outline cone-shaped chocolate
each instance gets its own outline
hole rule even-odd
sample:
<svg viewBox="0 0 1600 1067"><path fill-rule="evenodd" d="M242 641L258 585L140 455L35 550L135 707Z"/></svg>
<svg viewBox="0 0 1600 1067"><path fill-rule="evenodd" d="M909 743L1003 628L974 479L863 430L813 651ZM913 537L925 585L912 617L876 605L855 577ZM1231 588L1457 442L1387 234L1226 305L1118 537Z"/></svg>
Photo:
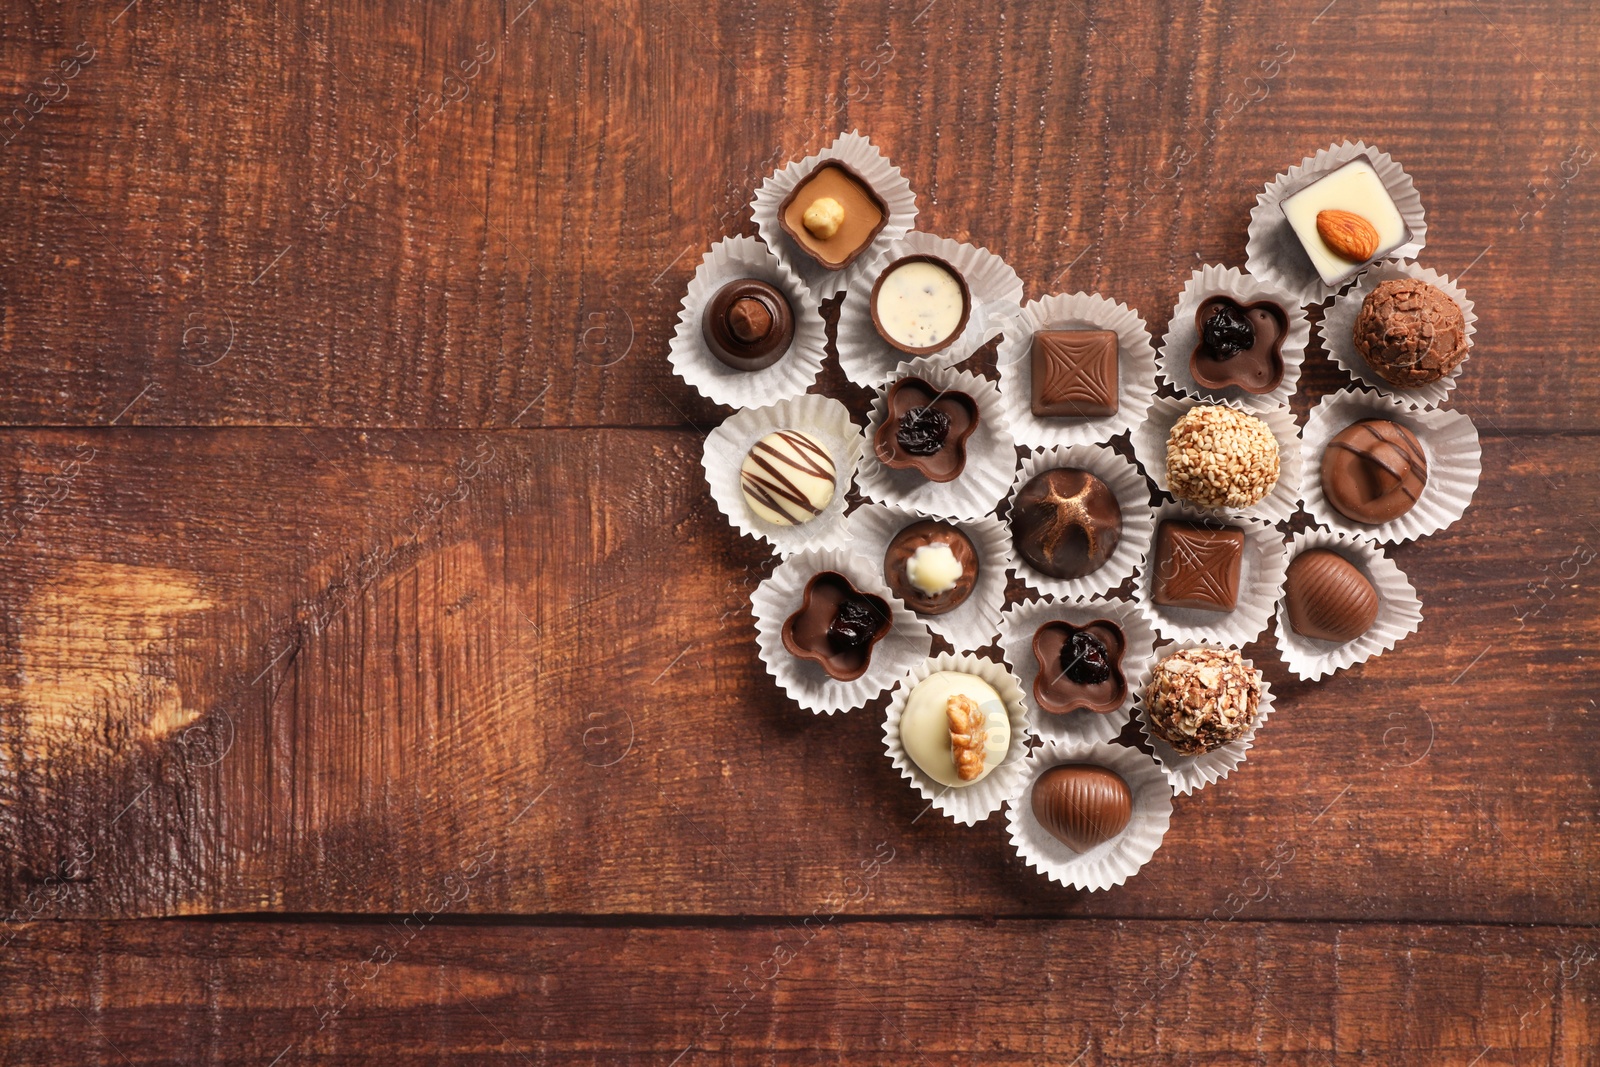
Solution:
<svg viewBox="0 0 1600 1067"><path fill-rule="evenodd" d="M1084 852L1116 836L1125 828L1131 816L1132 794L1126 782L1117 774L1105 768L1089 764L1063 764L1051 768L1040 775L1033 788L1031 809L1041 825L1075 852Z"/></svg>

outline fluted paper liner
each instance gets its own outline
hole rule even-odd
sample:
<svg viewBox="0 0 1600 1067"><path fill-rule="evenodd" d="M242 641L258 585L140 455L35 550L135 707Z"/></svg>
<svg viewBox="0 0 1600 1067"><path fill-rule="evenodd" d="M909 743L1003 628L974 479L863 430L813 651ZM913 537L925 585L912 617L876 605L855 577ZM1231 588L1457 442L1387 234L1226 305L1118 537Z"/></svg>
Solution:
<svg viewBox="0 0 1600 1067"><path fill-rule="evenodd" d="M1209 263L1194 271L1185 285L1174 308L1157 360L1160 377L1181 393L1212 403L1233 401L1254 412L1288 405L1296 390L1310 334L1310 323L1295 296L1236 268ZM1270 393L1252 394L1237 385L1218 390L1203 386L1191 375L1191 357L1200 340L1194 317L1204 301L1214 296L1228 296L1242 305L1262 301L1274 302L1284 312L1287 328L1280 347L1284 370L1282 380Z"/></svg>
<svg viewBox="0 0 1600 1067"><path fill-rule="evenodd" d="M789 162L761 183L751 205L753 219L764 242L797 274L819 303L848 288L855 277L865 270L882 246L910 232L917 214L916 199L907 179L870 140L855 131L839 135L828 147L797 162ZM882 199L889 209L885 224L872 243L845 270L829 271L797 247L778 222L779 208L790 192L824 160L835 159L851 167Z"/></svg>
<svg viewBox="0 0 1600 1067"><path fill-rule="evenodd" d="M861 454L862 436L842 402L812 393L764 407L737 411L706 437L702 461L710 492L721 511L743 535L766 541L783 557L808 547L836 547L844 542L846 495ZM834 497L821 514L801 525L781 526L757 518L746 505L739 472L749 449L767 434L780 429L802 430L818 438L828 449L835 463L836 477Z"/></svg>
<svg viewBox="0 0 1600 1067"><path fill-rule="evenodd" d="M880 274L895 260L911 254L929 254L947 261L967 281L971 304L968 321L962 333L943 350L920 358L932 365L949 366L963 361L1011 321L1021 300L1023 285L1015 270L999 256L985 248L915 230L888 244L862 272L853 276L840 309L836 338L840 364L849 379L859 385L875 388L891 375L908 354L888 344L878 333L872 321L871 292Z"/></svg>
<svg viewBox="0 0 1600 1067"><path fill-rule="evenodd" d="M680 378L713 402L738 407L752 407L805 393L819 372L826 354L826 328L813 295L797 276L763 244L752 237L735 237L716 242L702 258L681 305L676 329L667 358ZM776 363L760 370L746 371L727 366L712 353L704 338L701 321L704 307L726 283L747 278L768 282L786 294L794 321L794 334L788 349Z"/></svg>
<svg viewBox="0 0 1600 1067"><path fill-rule="evenodd" d="M1136 712L1144 736L1177 796L1188 795L1220 779L1224 779L1244 761L1257 733L1264 725L1273 708L1273 699L1269 684L1257 670L1260 692L1257 718L1249 731L1241 738L1208 752L1194 755L1180 755L1165 740L1154 734L1149 724L1148 711L1141 693ZM1223 647L1205 642L1187 642L1162 648L1165 657L1188 648L1201 647ZM1253 662L1247 658L1242 661L1247 668L1254 670Z"/></svg>
<svg viewBox="0 0 1600 1067"><path fill-rule="evenodd" d="M962 474L950 481L937 484L915 470L895 470L878 461L872 441L887 412L887 381L872 403L856 483L863 496L872 501L911 510L925 517L968 520L991 514L1009 486L1016 467L1015 447L993 381L942 365L933 357L925 357L899 365L892 376L894 381L909 376L920 378L936 389L963 392L974 400L980 413L977 426L965 442L967 458Z"/></svg>
<svg viewBox="0 0 1600 1067"><path fill-rule="evenodd" d="M1060 446L1025 456L1010 489L1008 514L1014 517L1016 496L1035 475L1054 468L1076 468L1088 471L1102 480L1118 499L1123 526L1117 547L1102 566L1084 577L1069 579L1057 578L1038 571L1016 552L1014 572L1035 590L1062 600L1085 599L1104 594L1118 587L1143 564L1151 545L1154 513L1150 505L1150 488L1131 461L1100 445Z"/></svg>
<svg viewBox="0 0 1600 1067"><path fill-rule="evenodd" d="M997 350L1001 394L1014 437L1025 447L1052 447L1105 442L1141 423L1154 393L1155 354L1147 325L1135 309L1094 293L1049 295L1020 307L1001 327L1004 337ZM1100 418L1064 418L1033 415L1032 408L1032 337L1037 331L1076 328L1114 331L1118 336L1118 411Z"/></svg>
<svg viewBox="0 0 1600 1067"><path fill-rule="evenodd" d="M1214 516L1236 515L1262 519L1275 523L1287 520L1298 510L1301 498L1302 456L1301 439L1291 411L1286 407L1247 409L1234 401L1225 401L1212 406L1230 406L1261 419L1270 429L1278 443L1280 470L1277 482L1267 496L1249 508L1202 508L1198 510ZM1156 397L1152 402L1146 419L1131 435L1136 456L1143 470L1163 493L1173 496L1167 476L1166 449L1168 437L1174 424L1191 408L1208 402L1193 398Z"/></svg>
<svg viewBox="0 0 1600 1067"><path fill-rule="evenodd" d="M1335 299L1317 327L1323 346L1334 361L1358 381L1382 394L1401 400L1410 408L1436 407L1445 402L1470 358L1476 319L1473 303L1459 286L1448 277L1412 262L1395 262L1376 265L1363 274L1352 288ZM1416 279L1437 287L1448 295L1462 310L1468 351L1462 361L1450 374L1439 380L1419 387L1402 387L1391 384L1375 373L1354 344L1354 325L1364 301L1382 282L1404 277Z"/></svg>
<svg viewBox="0 0 1600 1067"><path fill-rule="evenodd" d="M1247 250L1247 271L1292 295L1302 304L1320 304L1340 289L1324 283L1282 212L1281 201L1359 155L1367 155L1412 235L1410 241L1389 253L1384 260L1415 258L1426 242L1426 221L1421 199L1410 176L1389 155L1360 141L1353 143L1346 141L1328 147L1276 176L1257 197L1248 229Z"/></svg>
<svg viewBox="0 0 1600 1067"><path fill-rule="evenodd" d="M1042 738L1071 743L1107 742L1117 737L1130 719L1133 706L1148 679L1155 657L1156 633L1135 604L1125 600L1061 601L1047 599L1013 605L1003 614L1000 625L1000 645L1003 657L1021 684L1029 727ZM1033 651L1033 638L1038 628L1052 621L1064 621L1079 627L1100 619L1116 623L1124 635L1125 649L1121 664L1128 692L1120 708L1103 714L1080 708L1064 716L1042 710L1033 699L1033 686L1040 667Z"/></svg>
<svg viewBox="0 0 1600 1067"><path fill-rule="evenodd" d="M884 729L885 749L893 764L932 807L961 825L973 825L987 818L1022 787L1028 733L1020 685L1001 663L975 655L946 653L922 661L901 679L888 707ZM927 776L903 749L898 728L911 690L931 674L946 670L976 675L994 688L1004 704L1010 727L1009 747L1001 763L975 784L961 787L948 787Z"/></svg>
<svg viewBox="0 0 1600 1067"><path fill-rule="evenodd" d="M884 585L882 578L850 551L838 549L807 549L786 559L754 591L751 598L761 660L778 684L799 706L818 714L832 714L860 708L885 690L928 655L932 640L924 624ZM862 676L848 683L831 679L819 664L792 655L784 646L781 633L785 620L802 606L805 587L812 577L827 570L846 575L859 591L881 597L891 606L893 628L874 647L868 668Z"/></svg>
<svg viewBox="0 0 1600 1067"><path fill-rule="evenodd" d="M1121 885L1140 870L1159 848L1170 823L1173 805L1172 788L1158 764L1140 750L1107 743L1078 740L1047 740L1024 761L1026 783L1020 795L1008 802L1007 820L1010 842L1022 860L1050 880L1079 890L1098 891ZM1133 800L1128 825L1116 836L1081 854L1072 850L1041 825L1033 814L1032 795L1035 783L1044 772L1059 764L1089 763L1115 772L1127 783Z"/></svg>
<svg viewBox="0 0 1600 1067"><path fill-rule="evenodd" d="M1225 612L1161 605L1154 601L1154 585L1159 564L1154 545L1149 563L1139 576L1136 592L1139 608L1161 636L1181 643L1195 644L1246 645L1265 630L1281 593L1287 560L1284 536L1274 525L1262 520L1236 517L1224 519L1181 503L1166 503L1157 512L1156 530L1166 520L1194 522L1211 527L1236 526L1245 532L1235 609Z"/></svg>
<svg viewBox="0 0 1600 1067"><path fill-rule="evenodd" d="M1421 602L1403 571L1378 546L1344 532L1312 528L1292 538L1289 561L1302 552L1320 547L1333 550L1355 565L1376 589L1379 600L1377 618L1364 634L1340 644L1304 636L1290 628L1285 597L1277 602L1277 645L1285 665L1294 676L1311 681L1382 654L1419 628L1423 615Z"/></svg>
<svg viewBox="0 0 1600 1067"><path fill-rule="evenodd" d="M1006 593L1006 573L1011 565L1011 542L1009 531L995 518L988 516L955 524L970 538L978 558L978 577L972 592L959 606L945 613L918 616L924 624L950 642L958 652L972 651L987 645L998 631ZM870 504L858 508L847 520L848 550L860 557L864 565L878 567L881 576L886 549L899 531L925 517L912 511L884 505Z"/></svg>
<svg viewBox="0 0 1600 1067"><path fill-rule="evenodd" d="M1444 530L1461 518L1475 493L1481 471L1481 445L1472 420L1462 413L1441 409L1412 409L1398 399L1355 387L1323 397L1311 411L1303 434L1308 466L1304 486L1306 509L1319 524L1366 540L1395 545ZM1406 426L1418 437L1428 465L1428 479L1419 500L1408 512L1378 526L1355 522L1333 508L1324 495L1321 478L1321 463L1327 443L1342 429L1364 418L1381 418Z"/></svg>

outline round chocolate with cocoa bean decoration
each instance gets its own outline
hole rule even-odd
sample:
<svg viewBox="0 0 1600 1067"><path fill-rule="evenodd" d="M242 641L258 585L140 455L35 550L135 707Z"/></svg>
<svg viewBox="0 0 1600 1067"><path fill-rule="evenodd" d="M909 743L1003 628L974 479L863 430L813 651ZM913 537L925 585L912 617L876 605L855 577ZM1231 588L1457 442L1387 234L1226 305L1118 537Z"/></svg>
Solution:
<svg viewBox="0 0 1600 1067"><path fill-rule="evenodd" d="M748 371L763 369L775 364L786 352L794 336L793 314L786 296L774 286L756 279L740 279L725 284L705 306L702 315L702 333L712 354L725 365L735 370Z"/></svg>
<svg viewBox="0 0 1600 1067"><path fill-rule="evenodd" d="M1041 774L1033 786L1031 804L1034 816L1045 829L1075 852L1085 852L1119 835L1131 820L1133 795L1125 780L1111 770L1093 764L1063 764L1052 767Z"/></svg>
<svg viewBox="0 0 1600 1067"><path fill-rule="evenodd" d="M1343 556L1329 549L1315 548L1299 553L1288 567L1285 585L1285 606L1290 626L1297 634L1314 639L1344 643L1364 634L1375 622L1379 606L1379 597L1373 585L1356 566Z"/></svg>
<svg viewBox="0 0 1600 1067"><path fill-rule="evenodd" d="M1014 543L1019 553L1032 567L1051 577L1068 579L1082 577L1094 572L1110 558L1120 539L1122 524L1120 504L1112 490L1094 474L1078 468L1054 468L1039 473L1020 489L1013 505L1011 520Z"/></svg>
<svg viewBox="0 0 1600 1067"><path fill-rule="evenodd" d="M1321 465L1322 490L1329 504L1349 519L1366 525L1379 525L1407 513L1416 503L1427 484L1428 466L1425 453L1416 436L1406 426L1384 419L1363 419L1340 431L1326 446Z"/></svg>
<svg viewBox="0 0 1600 1067"><path fill-rule="evenodd" d="M900 530L889 543L884 556L884 579L891 590L914 611L924 616L948 613L963 604L975 587L979 572L979 562L975 547L966 533L950 523L938 520L919 520Z"/></svg>

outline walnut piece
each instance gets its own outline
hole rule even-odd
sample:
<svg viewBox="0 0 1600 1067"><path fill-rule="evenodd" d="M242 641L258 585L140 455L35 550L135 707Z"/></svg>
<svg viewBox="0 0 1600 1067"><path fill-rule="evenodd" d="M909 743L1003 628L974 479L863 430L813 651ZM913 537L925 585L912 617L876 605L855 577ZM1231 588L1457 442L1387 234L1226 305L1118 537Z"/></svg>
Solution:
<svg viewBox="0 0 1600 1067"><path fill-rule="evenodd" d="M971 698L958 694L950 697L947 702L947 716L949 725L952 756L961 781L974 781L984 773L985 745L987 738L986 715Z"/></svg>

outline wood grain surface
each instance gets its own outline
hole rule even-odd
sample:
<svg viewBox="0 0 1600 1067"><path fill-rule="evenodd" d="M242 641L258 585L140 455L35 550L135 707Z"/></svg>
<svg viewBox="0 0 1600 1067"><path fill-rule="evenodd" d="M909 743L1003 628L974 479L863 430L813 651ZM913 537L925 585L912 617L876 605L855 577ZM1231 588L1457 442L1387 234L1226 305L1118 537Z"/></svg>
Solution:
<svg viewBox="0 0 1600 1067"><path fill-rule="evenodd" d="M1347 0L1301 4L608 3L25 2L0 8L0 1022L0 1063L789 1062L1600 1064L1594 932L1600 921L1600 742L1595 742L1600 305L1590 275L1600 228L1600 16L1589 5ZM1159 339L1187 273L1205 261L1243 265L1247 215L1264 181L1334 140L1365 138L1413 174L1429 213L1423 263L1460 280L1477 306L1476 346L1450 406L1473 416L1484 443L1482 484L1463 522L1393 554L1424 600L1423 628L1392 653L1314 685L1289 679L1267 638L1248 648L1279 694L1276 713L1238 774L1177 804L1163 848L1134 881L1107 894L1062 891L1016 860L999 817L964 829L928 811L882 755L880 709L818 719L787 701L756 660L748 596L772 562L719 515L700 473L701 440L727 413L675 379L664 356L685 284L711 240L752 230L747 204L762 176L854 127L874 138L913 183L921 228L989 246L1018 268L1028 296L1092 289L1137 306ZM1314 348L1295 411L1349 379ZM821 923L815 945L774 963L775 946ZM865 410L831 359L822 386Z"/></svg>

